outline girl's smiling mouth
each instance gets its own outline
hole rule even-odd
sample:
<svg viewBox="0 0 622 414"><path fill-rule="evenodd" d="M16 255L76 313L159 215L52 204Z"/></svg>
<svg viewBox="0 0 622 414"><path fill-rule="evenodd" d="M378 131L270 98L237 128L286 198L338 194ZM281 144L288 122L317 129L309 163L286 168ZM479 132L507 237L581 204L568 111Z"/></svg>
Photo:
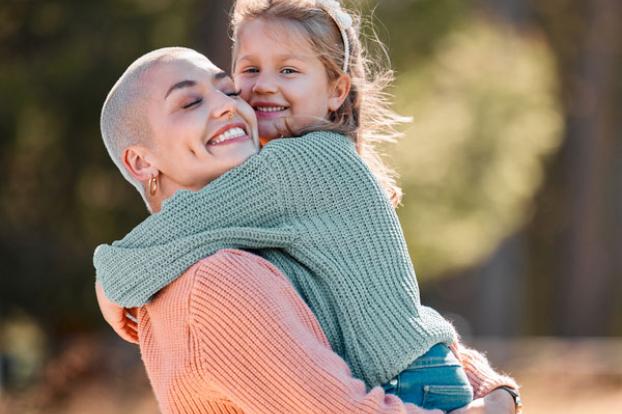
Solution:
<svg viewBox="0 0 622 414"><path fill-rule="evenodd" d="M264 102L259 102L252 105L258 119L272 119L282 117L284 112L289 108L288 106L280 105L274 103Z"/></svg>

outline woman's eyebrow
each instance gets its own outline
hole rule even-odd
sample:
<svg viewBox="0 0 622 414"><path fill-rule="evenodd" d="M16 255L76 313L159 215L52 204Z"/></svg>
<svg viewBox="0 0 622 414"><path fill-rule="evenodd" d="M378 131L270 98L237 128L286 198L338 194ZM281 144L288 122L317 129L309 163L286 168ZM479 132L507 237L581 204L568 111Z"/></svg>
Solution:
<svg viewBox="0 0 622 414"><path fill-rule="evenodd" d="M167 99L170 94L175 90L184 88L196 86L196 82L192 80L185 80L178 82L170 87L165 96L164 99Z"/></svg>
<svg viewBox="0 0 622 414"><path fill-rule="evenodd" d="M170 87L165 95L164 99L167 99L168 97L173 91L184 88L193 87L197 85L197 82L193 80L184 80L174 84ZM230 75L224 71L220 71L213 75L214 80L219 80L223 79L230 78Z"/></svg>
<svg viewBox="0 0 622 414"><path fill-rule="evenodd" d="M222 72L219 72L214 75L214 79L217 80L223 79L226 78L230 78L230 74L224 71L220 71Z"/></svg>

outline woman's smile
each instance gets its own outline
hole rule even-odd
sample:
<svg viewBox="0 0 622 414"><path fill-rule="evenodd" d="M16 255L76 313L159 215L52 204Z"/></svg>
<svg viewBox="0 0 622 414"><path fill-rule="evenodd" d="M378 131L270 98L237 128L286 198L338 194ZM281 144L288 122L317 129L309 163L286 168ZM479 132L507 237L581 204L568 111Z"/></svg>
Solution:
<svg viewBox="0 0 622 414"><path fill-rule="evenodd" d="M235 143L243 142L251 139L246 130L246 126L242 123L236 123L227 125L216 132L213 137L208 140L207 145L211 146L220 145L225 145Z"/></svg>

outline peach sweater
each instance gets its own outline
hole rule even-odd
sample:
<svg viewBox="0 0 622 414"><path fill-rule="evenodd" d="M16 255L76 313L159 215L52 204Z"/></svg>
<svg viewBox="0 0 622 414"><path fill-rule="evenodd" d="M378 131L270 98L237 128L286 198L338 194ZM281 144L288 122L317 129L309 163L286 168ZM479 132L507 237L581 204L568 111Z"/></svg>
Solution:
<svg viewBox="0 0 622 414"><path fill-rule="evenodd" d="M353 378L347 364L332 351L318 321L284 275L270 263L255 255L237 250L223 250L197 263L157 294L151 302L139 309L139 343L144 363L162 413L266 413L416 413L418 408L384 392L379 386L368 392L363 382ZM457 351L462 358L477 398L501 385L516 386L512 379L496 374L481 355L461 347Z"/></svg>

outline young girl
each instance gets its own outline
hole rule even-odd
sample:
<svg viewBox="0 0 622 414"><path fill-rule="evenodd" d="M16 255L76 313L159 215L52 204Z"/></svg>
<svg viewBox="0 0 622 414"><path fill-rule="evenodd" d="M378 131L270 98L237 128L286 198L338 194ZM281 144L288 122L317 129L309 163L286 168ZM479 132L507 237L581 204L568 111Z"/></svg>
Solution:
<svg viewBox="0 0 622 414"><path fill-rule="evenodd" d="M234 8L234 78L243 98L256 110L261 138L268 143L260 153L197 192L181 191L165 203L160 213L152 215L119 242L97 248L95 259L97 274L109 298L126 307L141 306L197 260L225 247L245 248L269 260L285 273L319 320L334 350L347 361L354 374L369 386L382 385L386 391L425 408L454 409L469 403L473 394L463 369L448 347L456 341L455 329L434 310L421 304L415 274L395 211L401 193L372 147L373 142L394 137L392 126L401 119L386 108L381 92L386 76L375 83L367 80L361 45L350 15L335 1L305 0L239 1ZM184 109L189 110L202 99L190 96ZM136 278L130 289L121 279ZM291 135L299 136L293 139L270 140Z"/></svg>

